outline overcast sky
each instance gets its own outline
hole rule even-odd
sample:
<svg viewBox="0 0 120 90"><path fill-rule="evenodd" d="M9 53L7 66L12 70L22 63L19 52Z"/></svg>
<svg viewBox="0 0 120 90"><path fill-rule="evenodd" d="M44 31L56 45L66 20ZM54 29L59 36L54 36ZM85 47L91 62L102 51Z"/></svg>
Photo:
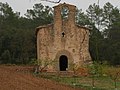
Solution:
<svg viewBox="0 0 120 90"><path fill-rule="evenodd" d="M58 5L56 4L47 2L39 0L0 0L0 2L5 2L3 3L7 2L12 8L15 12L17 11L21 13L21 15L24 15L26 13L27 9L28 9L32 8L35 3L42 3L43 5L47 5L51 7L56 6L54 5ZM99 1L97 0L61 0L61 3L65 2L66 3L72 4L78 7L78 8L83 10L84 11L87 9L90 4L96 3ZM100 7L101 6L103 6L106 2L110 2L113 6L118 6L116 7L120 8L120 0L99 0ZM57 0L51 0L54 1L59 1Z"/></svg>

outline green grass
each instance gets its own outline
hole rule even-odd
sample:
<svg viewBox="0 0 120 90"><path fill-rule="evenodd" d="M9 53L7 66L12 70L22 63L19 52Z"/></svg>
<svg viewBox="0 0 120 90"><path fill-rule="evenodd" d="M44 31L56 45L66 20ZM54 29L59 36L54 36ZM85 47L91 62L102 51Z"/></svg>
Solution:
<svg viewBox="0 0 120 90"><path fill-rule="evenodd" d="M95 86L93 89L92 84L92 79L89 77L68 77L66 76L62 77L64 76L61 77L56 75L46 74L48 73L46 73L39 74L40 77L53 80L60 83L72 86L73 87L78 87L83 88L87 90L115 90L114 87L114 82L108 77L95 77ZM117 85L118 89L116 90L120 90L120 81L116 83L118 84Z"/></svg>

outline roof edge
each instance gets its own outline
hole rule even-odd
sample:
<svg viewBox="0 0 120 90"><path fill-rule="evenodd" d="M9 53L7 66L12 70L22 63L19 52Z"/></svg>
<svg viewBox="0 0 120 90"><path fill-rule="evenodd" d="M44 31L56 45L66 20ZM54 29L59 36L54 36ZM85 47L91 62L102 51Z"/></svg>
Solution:
<svg viewBox="0 0 120 90"><path fill-rule="evenodd" d="M74 5L70 4L63 2L65 3L61 3L53 7L53 8L61 6L70 6L77 7Z"/></svg>
<svg viewBox="0 0 120 90"><path fill-rule="evenodd" d="M49 27L53 25L53 22L52 24L42 25L43 26L38 26L35 30L36 36L37 34L40 29Z"/></svg>
<svg viewBox="0 0 120 90"><path fill-rule="evenodd" d="M90 28L86 26L82 26L78 24L75 25L81 28L87 29L87 30L91 31L91 29Z"/></svg>

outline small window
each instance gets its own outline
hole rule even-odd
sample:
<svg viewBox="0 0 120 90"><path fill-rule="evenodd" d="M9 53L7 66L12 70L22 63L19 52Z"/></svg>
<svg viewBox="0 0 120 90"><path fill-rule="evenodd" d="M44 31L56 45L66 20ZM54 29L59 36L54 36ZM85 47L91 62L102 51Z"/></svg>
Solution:
<svg viewBox="0 0 120 90"><path fill-rule="evenodd" d="M63 33L62 31L62 37L66 36L65 35L64 31Z"/></svg>
<svg viewBox="0 0 120 90"><path fill-rule="evenodd" d="M68 19L69 10L68 7L63 7L61 11L62 19L64 20Z"/></svg>

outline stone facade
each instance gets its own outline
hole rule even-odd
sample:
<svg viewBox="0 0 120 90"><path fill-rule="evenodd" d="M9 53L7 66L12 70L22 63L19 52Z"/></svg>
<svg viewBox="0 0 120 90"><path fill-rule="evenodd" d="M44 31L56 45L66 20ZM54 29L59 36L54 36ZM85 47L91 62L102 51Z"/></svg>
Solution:
<svg viewBox="0 0 120 90"><path fill-rule="evenodd" d="M76 25L75 21L76 7L73 5L67 4L63 3L65 4L60 4L54 7L54 24L47 25L43 26L40 26L36 28L37 38L37 58L40 65L41 63L41 67L45 67L46 70L51 71L71 71L74 65L79 66L84 65L82 64L87 64L92 61L91 60L91 59L89 51L89 29L85 27L77 25ZM66 9L63 11L61 10ZM63 14L64 12L64 16Z"/></svg>

